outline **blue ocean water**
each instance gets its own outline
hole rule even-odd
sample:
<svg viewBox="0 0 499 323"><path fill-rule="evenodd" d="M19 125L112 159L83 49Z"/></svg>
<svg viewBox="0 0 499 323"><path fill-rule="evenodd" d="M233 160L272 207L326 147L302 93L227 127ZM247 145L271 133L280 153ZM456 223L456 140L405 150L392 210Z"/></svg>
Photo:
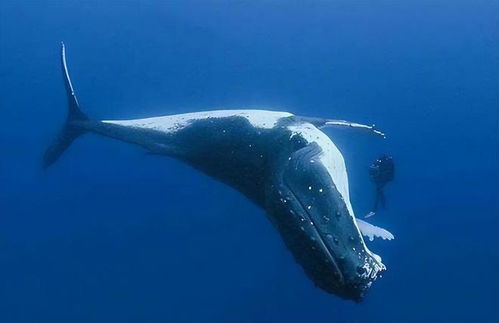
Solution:
<svg viewBox="0 0 499 323"><path fill-rule="evenodd" d="M300 322L497 322L499 298L498 200L499 6L495 1L266 1L115 1L43 1L3 0L0 4L0 280L0 318L2 322L31 321ZM262 108L376 124L389 135L386 140L356 130L325 130L343 152L349 171L351 200L358 216L367 212L372 204L373 188L368 177L368 164L381 153L393 154L397 168L396 179L387 186L387 208L371 219L373 223L387 228L397 236L394 241L375 241L368 246L382 257L389 270L375 283L364 301L358 304L327 294L314 286L293 259L262 210L230 188L174 160L145 154L141 149L107 138L87 134L77 141L54 167L42 172L41 155L64 121L67 106L59 63L59 41L65 41L74 85L84 112L97 119L134 118L221 108Z"/></svg>

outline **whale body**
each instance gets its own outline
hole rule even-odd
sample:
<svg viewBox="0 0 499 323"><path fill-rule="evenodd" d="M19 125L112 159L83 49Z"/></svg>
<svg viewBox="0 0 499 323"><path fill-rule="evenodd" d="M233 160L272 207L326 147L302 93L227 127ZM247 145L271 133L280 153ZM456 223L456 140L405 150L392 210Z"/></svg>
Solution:
<svg viewBox="0 0 499 323"><path fill-rule="evenodd" d="M279 232L284 242L310 279L319 287L328 292L346 299L361 300L373 282L386 268L380 257L369 250L363 239L363 233L371 239L376 236L391 240L394 236L386 230L356 219L350 200L346 166L342 154L330 138L319 128L327 126L352 127L384 135L373 127L345 121L297 116L291 113L265 110L215 110L131 120L92 120L81 111L70 78L66 61L64 44L62 45L61 62L68 101L68 117L60 133L46 151L44 158L44 167L50 167L78 136L91 132L140 146L151 153L177 159L239 191L264 210Z"/></svg>

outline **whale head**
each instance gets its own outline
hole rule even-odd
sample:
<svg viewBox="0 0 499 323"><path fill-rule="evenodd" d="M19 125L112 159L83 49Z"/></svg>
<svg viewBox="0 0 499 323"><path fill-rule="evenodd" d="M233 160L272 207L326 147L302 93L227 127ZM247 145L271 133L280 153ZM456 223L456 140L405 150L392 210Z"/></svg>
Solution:
<svg viewBox="0 0 499 323"><path fill-rule="evenodd" d="M309 276L317 286L326 291L344 298L359 301L364 297L371 284L387 268L381 263L381 258L370 251L364 241L351 207L348 192L348 181L343 157L328 137L311 125L301 125L297 127L289 127L292 131L291 139L304 146L291 154L278 174L278 179L274 188L274 198L276 207L269 212L288 247Z"/></svg>

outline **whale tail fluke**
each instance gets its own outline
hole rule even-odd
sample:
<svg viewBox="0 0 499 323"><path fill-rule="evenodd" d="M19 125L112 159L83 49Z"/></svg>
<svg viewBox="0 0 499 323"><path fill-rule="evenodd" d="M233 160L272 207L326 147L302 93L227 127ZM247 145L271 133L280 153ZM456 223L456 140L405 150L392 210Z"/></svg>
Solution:
<svg viewBox="0 0 499 323"><path fill-rule="evenodd" d="M47 149L44 155L43 162L43 168L47 168L57 161L63 153L71 144L79 136L86 132L81 126L81 121L85 121L88 120L87 116L81 111L71 82L65 56L65 47L63 43L61 43L61 61L63 76L68 102L68 112L65 124L51 145Z"/></svg>

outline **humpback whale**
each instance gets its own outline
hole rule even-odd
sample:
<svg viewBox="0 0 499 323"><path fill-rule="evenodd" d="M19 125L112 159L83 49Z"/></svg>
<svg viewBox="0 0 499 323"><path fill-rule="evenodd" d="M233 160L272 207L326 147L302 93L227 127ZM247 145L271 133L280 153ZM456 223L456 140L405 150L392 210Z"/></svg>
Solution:
<svg viewBox="0 0 499 323"><path fill-rule="evenodd" d="M320 129L327 126L346 127L365 130L384 137L383 133L371 126L340 120L298 116L288 112L260 110L222 110L198 112L130 120L93 120L81 111L70 77L66 61L65 46L61 45L61 64L68 102L68 112L66 121L58 135L46 151L43 160L45 169L55 163L76 138L86 133L94 133L143 147L147 152L176 159L236 189L262 208L281 236L285 244L310 279L320 288L345 299L360 301L373 282L386 268L380 257L369 250L362 236L392 239L393 235L387 231L356 218L350 201L347 171L343 156L331 139Z"/></svg>

